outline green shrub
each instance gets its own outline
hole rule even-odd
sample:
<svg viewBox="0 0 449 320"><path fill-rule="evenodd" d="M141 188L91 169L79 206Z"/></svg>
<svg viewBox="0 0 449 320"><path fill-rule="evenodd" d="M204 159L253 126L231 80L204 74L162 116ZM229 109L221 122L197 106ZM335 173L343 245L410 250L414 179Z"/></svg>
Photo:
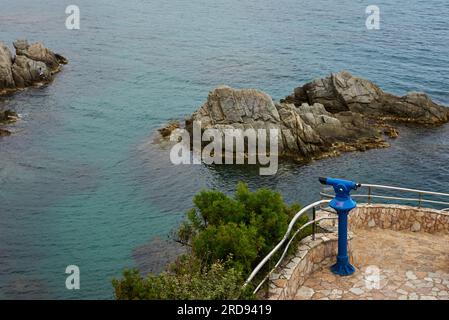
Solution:
<svg viewBox="0 0 449 320"><path fill-rule="evenodd" d="M241 269L247 273L281 240L287 229L289 221L300 208L297 204L289 206L285 203L281 195L277 192L264 188L251 192L245 183L239 183L235 195L231 198L218 191L203 191L194 197L195 207L187 213L187 219L181 226L177 234L180 242L190 245L195 255L204 259L208 264L216 260L222 260L227 259L229 255L233 256L234 266ZM307 222L307 217L303 216L298 225Z"/></svg>
<svg viewBox="0 0 449 320"><path fill-rule="evenodd" d="M251 293L247 290L243 290L241 281L242 277L241 272L229 267L224 263L218 261L209 266L204 266L201 261L191 256L182 256L172 268L171 272L165 272L158 276L152 275L142 278L137 270L125 270L123 274L123 279L119 280L114 279L112 283L115 290L115 299L126 300L195 300L199 299L214 300L222 300L245 299L251 298Z"/></svg>
<svg viewBox="0 0 449 320"><path fill-rule="evenodd" d="M196 256L201 257L206 264L210 264L221 259L232 257L231 264L236 268L249 273L253 262L257 258L260 250L264 243L264 239L259 235L256 227L252 226L247 226L243 224L239 225L233 222L216 226L211 225L206 228L193 239L192 246L193 252Z"/></svg>
<svg viewBox="0 0 449 320"><path fill-rule="evenodd" d="M242 286L249 273L273 248L283 237L291 219L300 209L299 205L288 206L279 193L265 188L251 192L246 184L240 182L233 197L228 196L221 192L214 190L202 191L192 199L195 207L187 212L186 219L176 232L177 241L191 247L190 254L181 257L165 272L158 276L152 275L142 278L136 270L125 271L123 280L113 280L116 299L224 299L251 298L250 285L243 291ZM305 215L297 224L296 228L308 221ZM301 236L307 235L311 229L307 229ZM267 265L265 271L269 270Z"/></svg>

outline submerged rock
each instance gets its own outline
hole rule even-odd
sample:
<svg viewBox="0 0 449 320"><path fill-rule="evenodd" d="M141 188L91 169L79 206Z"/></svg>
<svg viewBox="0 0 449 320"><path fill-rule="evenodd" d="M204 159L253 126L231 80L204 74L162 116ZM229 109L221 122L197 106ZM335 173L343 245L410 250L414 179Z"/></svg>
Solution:
<svg viewBox="0 0 449 320"><path fill-rule="evenodd" d="M7 136L11 134L11 132L7 130L3 129L0 127L0 137Z"/></svg>
<svg viewBox="0 0 449 320"><path fill-rule="evenodd" d="M35 43L30 45L27 40L17 40L14 44L16 53L14 57L9 49L4 44L0 42L0 94L13 92L17 90L38 84L44 84L52 81L55 74L60 71L62 65L68 63L67 59L53 52L47 48L41 43Z"/></svg>
<svg viewBox="0 0 449 320"><path fill-rule="evenodd" d="M2 111L0 109L0 123L4 123L13 121L17 120L18 116L16 112L10 110L6 110Z"/></svg>
<svg viewBox="0 0 449 320"><path fill-rule="evenodd" d="M14 111L8 110L3 110L5 111L0 110L0 125L10 123L15 121L18 119L18 115ZM0 126L0 137L5 136L7 136L11 134L9 130L3 129Z"/></svg>
<svg viewBox="0 0 449 320"><path fill-rule="evenodd" d="M160 129L158 129L159 132L164 138L169 137L172 132L176 129L180 128L180 126L179 122L175 121L171 121L171 122L167 124L167 125Z"/></svg>
<svg viewBox="0 0 449 320"><path fill-rule="evenodd" d="M133 257L136 263L137 268L143 276L150 274L159 274L164 271L166 271L168 265L176 261L178 257L187 252L186 247L175 241L167 239L154 238L149 242L137 247L133 251Z"/></svg>
<svg viewBox="0 0 449 320"><path fill-rule="evenodd" d="M193 122L200 121L202 130L211 129L267 129L278 129L280 134L278 138L279 155L302 161L337 155L341 152L364 150L389 146L384 136L395 138L398 134L398 130L386 122L405 121L419 124L438 125L449 121L449 109L435 103L425 93L410 93L403 97L397 97L384 92L370 81L355 77L344 71L325 78L317 80L295 89L293 94L278 102L274 102L268 94L254 89L236 89L226 86L220 86L209 93L207 100L186 122L186 128L191 132ZM170 124L159 131L167 136L174 130L174 125Z"/></svg>

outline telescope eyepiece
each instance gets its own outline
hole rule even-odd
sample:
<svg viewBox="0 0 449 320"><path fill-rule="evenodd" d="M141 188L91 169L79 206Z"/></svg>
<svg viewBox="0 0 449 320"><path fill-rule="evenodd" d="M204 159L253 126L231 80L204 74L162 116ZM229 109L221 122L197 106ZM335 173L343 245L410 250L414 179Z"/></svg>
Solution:
<svg viewBox="0 0 449 320"><path fill-rule="evenodd" d="M319 177L319 182L324 185L329 185L339 189L344 188L348 190L355 190L360 187L361 187L361 183L356 183L352 181L340 179L336 179L327 177Z"/></svg>
<svg viewBox="0 0 449 320"><path fill-rule="evenodd" d="M327 178L323 177L319 177L319 182L324 185L328 184L327 183Z"/></svg>

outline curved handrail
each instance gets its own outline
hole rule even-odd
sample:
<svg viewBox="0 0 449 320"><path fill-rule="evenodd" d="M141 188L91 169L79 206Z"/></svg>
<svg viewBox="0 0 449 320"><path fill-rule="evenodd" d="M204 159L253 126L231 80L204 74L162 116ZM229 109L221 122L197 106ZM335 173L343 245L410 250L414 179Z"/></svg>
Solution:
<svg viewBox="0 0 449 320"><path fill-rule="evenodd" d="M384 189L388 189L401 191L406 192L410 192L423 194L436 195L442 196L449 197L449 194L445 193L429 191L423 190L406 188L391 186L372 184L361 184L361 187L367 187Z"/></svg>
<svg viewBox="0 0 449 320"><path fill-rule="evenodd" d="M360 187L368 188L368 194L358 194L350 195L354 198L359 198L368 197L368 203L370 203L371 198L394 200L409 201L418 202L419 206L422 203L426 203L444 205L449 205L449 202L425 199L421 196L426 195L430 195L444 197L448 197L449 199L449 194L445 193L423 190L391 186L374 184L361 184ZM418 194L420 198L412 198L408 197L376 195L371 193L372 188L378 189L393 190L403 192L409 192ZM325 198L332 198L335 196L324 192L320 192L320 195ZM441 211L445 211L448 209L444 209Z"/></svg>
<svg viewBox="0 0 449 320"><path fill-rule="evenodd" d="M293 218L290 222L286 232L284 236L280 241L270 252L256 267L252 272L245 282L244 287L252 280L271 257L275 254L288 238L292 230L294 225L299 218L306 212L311 209L321 204L328 203L331 201L329 200L319 200L305 207L298 212Z"/></svg>
<svg viewBox="0 0 449 320"><path fill-rule="evenodd" d="M367 194L360 194L356 195L351 195L352 198L358 198L367 197L392 200L412 201L416 201L424 203L431 203L436 204L449 205L449 202L438 201L425 199L413 198L398 197ZM327 198L334 198L334 195L332 195L320 192L320 195ZM449 209L449 208L445 208L447 209L443 209L440 211L445 211Z"/></svg>
<svg viewBox="0 0 449 320"><path fill-rule="evenodd" d="M338 217L336 216L332 217L322 217L308 222L301 226L293 235L285 247L285 248L281 256L278 261L275 265L267 274L255 289L252 294L255 294L265 282L274 271L281 263L285 256L288 250L291 243L300 231L301 231L308 226L312 224L323 220L335 219Z"/></svg>

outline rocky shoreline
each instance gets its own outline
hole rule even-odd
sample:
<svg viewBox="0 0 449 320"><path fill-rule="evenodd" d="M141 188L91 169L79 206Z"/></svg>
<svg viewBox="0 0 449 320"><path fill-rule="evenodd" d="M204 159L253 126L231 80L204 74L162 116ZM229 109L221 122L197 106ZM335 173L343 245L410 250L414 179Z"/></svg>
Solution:
<svg viewBox="0 0 449 320"><path fill-rule="evenodd" d="M40 42L29 44L27 40L18 40L13 43L15 50L15 55L13 55L7 46L2 42L0 42L0 96L10 94L29 87L45 85L51 82L54 78L55 74L61 71L63 65L68 63L67 59L60 55L51 51ZM0 124L10 123L18 119L17 114L12 110L0 110ZM0 128L0 136L10 135L9 131Z"/></svg>
<svg viewBox="0 0 449 320"><path fill-rule="evenodd" d="M265 129L278 128L280 133L278 143L280 156L302 162L338 155L344 152L361 151L376 148L384 148L389 146L388 139L397 137L399 133L394 124L401 123L411 123L424 126L437 126L449 122L449 109L432 101L430 97L423 93L412 92L400 97L385 92L372 82L355 76L345 70L313 81L295 89L293 93L278 102L273 101L269 95L261 91L253 89L236 89L226 86L220 86L211 91L206 102L187 120L179 122L171 122L159 131L162 136L167 138L175 128L184 127L191 132L193 121L201 121L202 131L211 128L222 130L229 129Z"/></svg>

